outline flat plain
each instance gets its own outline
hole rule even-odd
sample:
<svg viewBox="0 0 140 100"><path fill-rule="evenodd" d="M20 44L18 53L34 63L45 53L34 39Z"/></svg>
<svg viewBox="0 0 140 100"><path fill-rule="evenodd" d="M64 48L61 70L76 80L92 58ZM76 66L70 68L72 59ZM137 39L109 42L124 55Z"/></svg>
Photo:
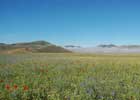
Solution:
<svg viewBox="0 0 140 100"><path fill-rule="evenodd" d="M100 54L87 54L65 53L29 53L25 54L1 54L0 57L0 100L139 100L140 98L140 54Z"/></svg>

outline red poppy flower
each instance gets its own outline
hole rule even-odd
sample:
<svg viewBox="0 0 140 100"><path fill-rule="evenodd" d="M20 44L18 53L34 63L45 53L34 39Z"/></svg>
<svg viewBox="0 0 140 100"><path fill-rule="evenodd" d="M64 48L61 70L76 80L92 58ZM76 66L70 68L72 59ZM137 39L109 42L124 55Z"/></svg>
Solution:
<svg viewBox="0 0 140 100"><path fill-rule="evenodd" d="M14 89L17 89L19 87L16 85L14 85Z"/></svg>
<svg viewBox="0 0 140 100"><path fill-rule="evenodd" d="M0 80L0 83L4 82L4 80Z"/></svg>
<svg viewBox="0 0 140 100"><path fill-rule="evenodd" d="M10 80L10 82L13 82L13 80Z"/></svg>
<svg viewBox="0 0 140 100"><path fill-rule="evenodd" d="M10 90L10 85L6 84L8 85L5 85L5 88L8 90Z"/></svg>
<svg viewBox="0 0 140 100"><path fill-rule="evenodd" d="M29 90L29 87L25 85L24 87L23 85L23 90L25 91Z"/></svg>
<svg viewBox="0 0 140 100"><path fill-rule="evenodd" d="M44 70L42 69L39 70L42 72L44 72Z"/></svg>

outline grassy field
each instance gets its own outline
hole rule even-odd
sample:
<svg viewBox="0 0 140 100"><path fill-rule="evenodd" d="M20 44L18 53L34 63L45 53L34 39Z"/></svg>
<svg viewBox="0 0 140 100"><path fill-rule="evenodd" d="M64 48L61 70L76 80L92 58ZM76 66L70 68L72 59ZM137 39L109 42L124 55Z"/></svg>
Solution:
<svg viewBox="0 0 140 100"><path fill-rule="evenodd" d="M70 53L66 54L54 54L37 53L35 54L7 54L0 55L0 100L140 100L140 55L100 55L78 54L74 54Z"/></svg>

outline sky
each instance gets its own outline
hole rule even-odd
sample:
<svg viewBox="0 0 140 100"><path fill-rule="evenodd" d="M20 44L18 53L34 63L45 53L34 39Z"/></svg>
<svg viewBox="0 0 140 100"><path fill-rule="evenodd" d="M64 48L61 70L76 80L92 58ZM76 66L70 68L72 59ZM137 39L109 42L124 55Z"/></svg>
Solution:
<svg viewBox="0 0 140 100"><path fill-rule="evenodd" d="M44 40L59 45L69 45L92 46L100 44L109 44L109 43L121 45L126 44L140 44L140 0L0 0L0 42L3 43L27 42L29 41Z"/></svg>

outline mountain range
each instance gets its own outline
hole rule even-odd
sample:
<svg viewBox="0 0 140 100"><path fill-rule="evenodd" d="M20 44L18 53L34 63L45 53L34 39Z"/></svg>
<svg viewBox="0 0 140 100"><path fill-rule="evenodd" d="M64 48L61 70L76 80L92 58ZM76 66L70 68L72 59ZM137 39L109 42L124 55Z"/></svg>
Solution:
<svg viewBox="0 0 140 100"><path fill-rule="evenodd" d="M107 44L102 44L98 45L95 47L84 47L72 45L67 45L63 47L50 43L46 41L32 41L34 42L30 42L16 43L10 44L0 43L0 53L11 53L9 54L16 53L69 53L73 52L82 53L140 53L140 45L123 45Z"/></svg>

